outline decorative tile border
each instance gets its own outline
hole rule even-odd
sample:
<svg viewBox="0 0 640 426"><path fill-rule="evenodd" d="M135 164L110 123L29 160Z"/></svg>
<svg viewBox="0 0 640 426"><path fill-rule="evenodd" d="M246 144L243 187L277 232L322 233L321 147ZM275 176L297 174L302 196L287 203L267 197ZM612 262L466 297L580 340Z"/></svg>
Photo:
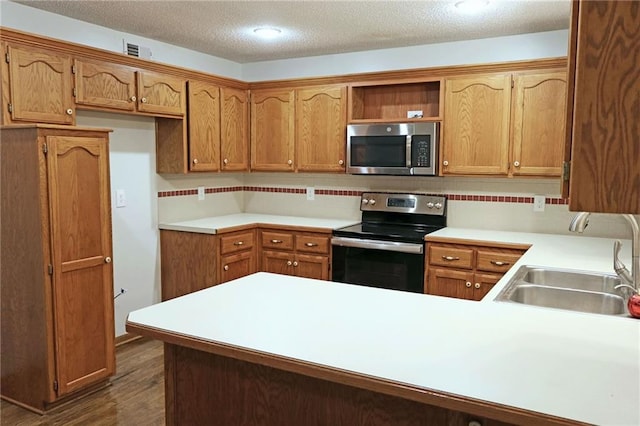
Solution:
<svg viewBox="0 0 640 426"><path fill-rule="evenodd" d="M427 194L430 195L445 195L451 201L495 202L506 203L533 204L533 197L515 196L479 195L475 194ZM279 193L298 194L306 194L306 188L265 187L249 186L234 186L232 187L205 188L205 193L208 194L234 192L241 191ZM315 189L315 195L346 196L360 197L364 191L356 190ZM197 189L186 189L188 190L165 191L158 192L158 198L182 196L197 195ZM556 197L545 197L545 204L554 205L568 205L568 199Z"/></svg>

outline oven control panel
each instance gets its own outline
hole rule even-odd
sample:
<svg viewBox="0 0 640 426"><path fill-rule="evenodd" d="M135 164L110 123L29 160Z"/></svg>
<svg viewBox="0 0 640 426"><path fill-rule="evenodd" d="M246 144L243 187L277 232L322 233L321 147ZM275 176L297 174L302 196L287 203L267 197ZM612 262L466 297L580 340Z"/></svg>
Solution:
<svg viewBox="0 0 640 426"><path fill-rule="evenodd" d="M384 193L364 192L361 197L361 211L373 211L427 214L444 216L446 209L446 197L439 195L413 194L399 193Z"/></svg>

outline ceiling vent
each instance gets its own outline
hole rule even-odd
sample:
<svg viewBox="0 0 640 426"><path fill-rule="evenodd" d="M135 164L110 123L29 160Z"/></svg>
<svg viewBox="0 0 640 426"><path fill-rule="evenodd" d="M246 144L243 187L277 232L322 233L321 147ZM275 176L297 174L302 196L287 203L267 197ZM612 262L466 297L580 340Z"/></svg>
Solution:
<svg viewBox="0 0 640 426"><path fill-rule="evenodd" d="M123 49L125 54L136 57L144 59L151 59L152 53L150 48L127 42L123 39Z"/></svg>

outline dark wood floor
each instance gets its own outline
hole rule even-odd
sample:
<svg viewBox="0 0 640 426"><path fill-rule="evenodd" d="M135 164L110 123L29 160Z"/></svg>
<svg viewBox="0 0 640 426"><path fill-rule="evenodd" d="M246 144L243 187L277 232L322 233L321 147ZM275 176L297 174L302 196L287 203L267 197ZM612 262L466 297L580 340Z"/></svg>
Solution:
<svg viewBox="0 0 640 426"><path fill-rule="evenodd" d="M163 347L161 342L140 339L123 345L117 348L116 359L116 374L111 379L111 386L84 397L64 406L54 408L41 416L5 401L0 401L0 424L4 426L61 425L164 425L164 386L163 363Z"/></svg>

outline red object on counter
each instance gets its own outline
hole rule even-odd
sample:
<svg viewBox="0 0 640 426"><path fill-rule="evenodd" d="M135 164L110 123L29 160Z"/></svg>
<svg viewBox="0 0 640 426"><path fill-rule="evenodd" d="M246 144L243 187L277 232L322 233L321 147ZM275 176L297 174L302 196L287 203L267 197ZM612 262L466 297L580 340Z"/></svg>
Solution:
<svg viewBox="0 0 640 426"><path fill-rule="evenodd" d="M633 294L629 299L627 306L630 314L632 316L635 318L640 318L640 294Z"/></svg>

